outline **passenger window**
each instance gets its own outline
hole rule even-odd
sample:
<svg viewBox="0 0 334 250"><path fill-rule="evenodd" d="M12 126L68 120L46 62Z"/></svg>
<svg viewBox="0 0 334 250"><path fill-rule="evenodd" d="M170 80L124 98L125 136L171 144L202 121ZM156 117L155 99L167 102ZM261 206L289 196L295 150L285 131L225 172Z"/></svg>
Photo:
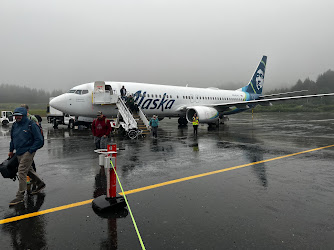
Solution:
<svg viewBox="0 0 334 250"><path fill-rule="evenodd" d="M159 95L159 98L161 98L161 95Z"/></svg>

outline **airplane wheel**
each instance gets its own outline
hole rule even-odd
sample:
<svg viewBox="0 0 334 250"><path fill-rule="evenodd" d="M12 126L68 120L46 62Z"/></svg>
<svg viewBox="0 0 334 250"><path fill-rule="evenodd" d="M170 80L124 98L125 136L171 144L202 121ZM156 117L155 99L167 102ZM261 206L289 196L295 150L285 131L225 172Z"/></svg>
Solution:
<svg viewBox="0 0 334 250"><path fill-rule="evenodd" d="M3 120L2 122L2 126L4 126L8 125L9 122L7 120Z"/></svg>
<svg viewBox="0 0 334 250"><path fill-rule="evenodd" d="M125 137L126 137L127 133L125 129L121 126L117 129L117 134L122 136Z"/></svg>
<svg viewBox="0 0 334 250"><path fill-rule="evenodd" d="M71 120L70 119L68 127L69 129L73 129L74 127L74 122L75 121Z"/></svg>
<svg viewBox="0 0 334 250"><path fill-rule="evenodd" d="M179 117L178 122L180 126L184 126L187 125L187 119L184 117Z"/></svg>
<svg viewBox="0 0 334 250"><path fill-rule="evenodd" d="M133 129L129 131L128 134L129 138L131 139L135 139L137 136L137 131L134 129Z"/></svg>
<svg viewBox="0 0 334 250"><path fill-rule="evenodd" d="M58 129L58 124L56 119L54 119L53 122L53 127L54 129Z"/></svg>

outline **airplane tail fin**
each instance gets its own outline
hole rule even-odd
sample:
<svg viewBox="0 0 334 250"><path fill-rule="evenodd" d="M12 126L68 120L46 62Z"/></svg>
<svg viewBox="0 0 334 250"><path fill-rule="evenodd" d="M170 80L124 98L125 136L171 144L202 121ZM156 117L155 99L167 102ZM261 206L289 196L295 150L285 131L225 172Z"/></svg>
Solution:
<svg viewBox="0 0 334 250"><path fill-rule="evenodd" d="M265 70L266 68L267 56L263 56L255 72L249 82L248 85L240 89L241 91L250 93L255 94L262 94L262 91L264 82Z"/></svg>

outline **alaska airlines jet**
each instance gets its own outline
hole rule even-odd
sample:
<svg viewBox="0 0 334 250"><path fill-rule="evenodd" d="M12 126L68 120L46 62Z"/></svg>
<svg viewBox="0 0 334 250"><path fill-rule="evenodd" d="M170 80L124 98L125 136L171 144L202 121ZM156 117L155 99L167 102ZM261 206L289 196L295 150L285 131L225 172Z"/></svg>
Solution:
<svg viewBox="0 0 334 250"><path fill-rule="evenodd" d="M143 83L121 82L101 82L111 95L120 96L120 89L124 86L128 95L132 95L136 103L146 116L150 117L155 114L161 119L165 117L179 117L178 123L182 125L192 121L193 113L197 113L200 123L205 123L210 124L217 123L222 116L241 112L253 108L257 105L271 106L272 102L296 99L326 96L333 96L334 93L313 95L282 97L270 98L262 95L267 58L264 55L249 82L246 86L236 90L223 90L216 88L201 88L161 85ZM94 104L93 100L94 86L100 82L81 84L73 88L67 93L61 95L51 100L50 105L55 108L69 114L77 116L96 117L97 111L101 111L108 117L116 117L118 112L116 105L100 105Z"/></svg>

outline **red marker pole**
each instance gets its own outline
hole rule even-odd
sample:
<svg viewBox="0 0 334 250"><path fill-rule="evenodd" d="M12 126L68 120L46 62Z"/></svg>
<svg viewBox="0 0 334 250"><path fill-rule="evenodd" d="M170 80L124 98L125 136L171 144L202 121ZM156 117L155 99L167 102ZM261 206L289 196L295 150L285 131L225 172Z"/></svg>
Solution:
<svg viewBox="0 0 334 250"><path fill-rule="evenodd" d="M107 194L107 198L115 198L116 196L116 173L115 175L116 167L117 150L117 146L116 144L112 144L107 146L107 152L111 152L111 157L115 158L113 166L111 165L109 170L108 187ZM114 166L115 172L113 169ZM107 155L110 156L110 154Z"/></svg>
<svg viewBox="0 0 334 250"><path fill-rule="evenodd" d="M116 144L112 144L107 146L107 151L103 150L103 152L96 152L101 154L99 158L99 165L104 167L106 169L107 181L107 194L98 197L93 200L92 205L93 209L99 212L104 211L108 209L120 209L125 207L126 205L125 199L121 196L117 196L116 189L116 185L117 179L115 171L116 171L116 166L117 148Z"/></svg>

